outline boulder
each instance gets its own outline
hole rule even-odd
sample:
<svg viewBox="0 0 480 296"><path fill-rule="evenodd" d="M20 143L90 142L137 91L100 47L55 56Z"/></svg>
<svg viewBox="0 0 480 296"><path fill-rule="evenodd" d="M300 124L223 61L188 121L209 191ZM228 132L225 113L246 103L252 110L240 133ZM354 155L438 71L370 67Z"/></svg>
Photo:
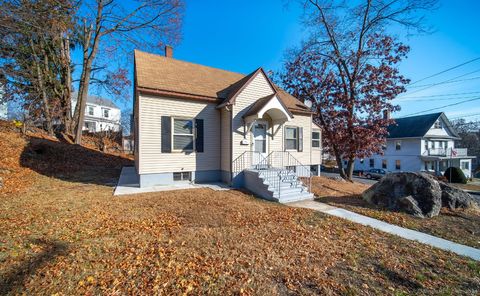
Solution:
<svg viewBox="0 0 480 296"><path fill-rule="evenodd" d="M447 207L452 210L460 208L470 208L478 205L477 203L470 194L465 191L455 187L451 186L448 184L443 182L439 182L440 186L442 190L442 206Z"/></svg>
<svg viewBox="0 0 480 296"><path fill-rule="evenodd" d="M420 218L433 217L438 215L442 206L452 209L476 207L478 203L466 192L443 182L437 180L431 175L424 173L402 172L389 174L383 178L377 183L365 191L361 196L368 202L388 209L402 211Z"/></svg>
<svg viewBox="0 0 480 296"><path fill-rule="evenodd" d="M424 218L423 212L422 211L418 205L417 201L411 196L410 195L408 196L399 198L398 201L398 207L404 211L405 212L419 218Z"/></svg>
<svg viewBox="0 0 480 296"><path fill-rule="evenodd" d="M433 217L439 214L442 204L442 192L439 183L430 175L424 173L402 172L389 174L383 178L377 183L365 191L362 195L364 199L370 203L386 208L405 212L413 214L419 217Z"/></svg>

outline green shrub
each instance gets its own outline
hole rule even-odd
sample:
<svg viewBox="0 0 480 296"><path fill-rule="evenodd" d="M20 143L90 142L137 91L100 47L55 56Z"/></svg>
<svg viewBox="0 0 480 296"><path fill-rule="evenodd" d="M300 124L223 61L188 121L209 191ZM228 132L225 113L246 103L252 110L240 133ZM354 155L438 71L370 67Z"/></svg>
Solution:
<svg viewBox="0 0 480 296"><path fill-rule="evenodd" d="M467 183L467 179L463 172L460 168L456 167L450 167L445 171L444 175L447 179L447 180L452 182L453 183L461 183L465 184Z"/></svg>

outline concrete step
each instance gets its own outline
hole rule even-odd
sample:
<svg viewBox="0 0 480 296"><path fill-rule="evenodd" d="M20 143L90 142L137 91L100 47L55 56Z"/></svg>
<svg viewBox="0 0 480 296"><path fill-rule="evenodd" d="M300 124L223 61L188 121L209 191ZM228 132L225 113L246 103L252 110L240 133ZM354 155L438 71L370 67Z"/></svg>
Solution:
<svg viewBox="0 0 480 296"><path fill-rule="evenodd" d="M314 195L311 193L306 192L306 193L299 194L295 195L282 195L282 197L277 200L281 203L285 203L297 201L306 200L312 200L314 199Z"/></svg>

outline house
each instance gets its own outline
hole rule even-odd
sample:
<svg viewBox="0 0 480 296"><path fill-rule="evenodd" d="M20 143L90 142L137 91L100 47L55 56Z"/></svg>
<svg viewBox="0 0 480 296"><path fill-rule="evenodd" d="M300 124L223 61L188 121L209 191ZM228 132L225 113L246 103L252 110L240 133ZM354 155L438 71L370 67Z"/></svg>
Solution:
<svg viewBox="0 0 480 296"><path fill-rule="evenodd" d="M111 100L97 96L88 95L87 102L85 112L85 116L83 130L91 132L112 131L117 132L121 130L121 111ZM74 93L72 100L72 111L75 110L76 100L78 94Z"/></svg>
<svg viewBox="0 0 480 296"><path fill-rule="evenodd" d="M262 67L245 76L241 74L174 59L172 47L167 47L165 57L136 50L134 54L135 69L134 102L135 167L142 187L161 185L170 185L180 182L223 182L235 187L245 187L264 198L284 202L289 200L313 197L308 191L310 177L318 172L321 161L321 129L313 123L311 111L308 107L271 82Z"/></svg>
<svg viewBox="0 0 480 296"><path fill-rule="evenodd" d="M475 156L468 156L466 148L455 148L455 140L461 139L452 126L445 113L437 113L415 116L395 119L396 123L388 127L388 133L387 140L383 155L374 155L367 159L357 159L355 162L355 168L361 170L366 170L374 168L381 168L391 172L400 171L409 171L416 172L423 171L441 175L448 167L452 166L461 168L467 178L471 177L472 160Z"/></svg>

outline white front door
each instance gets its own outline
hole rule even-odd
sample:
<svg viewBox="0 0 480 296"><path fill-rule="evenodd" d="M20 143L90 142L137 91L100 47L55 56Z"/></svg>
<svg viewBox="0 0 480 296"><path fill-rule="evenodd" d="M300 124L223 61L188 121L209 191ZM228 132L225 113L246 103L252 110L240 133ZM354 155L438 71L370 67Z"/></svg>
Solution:
<svg viewBox="0 0 480 296"><path fill-rule="evenodd" d="M267 156L268 147L267 134L268 125L267 122L258 121L253 124L252 130L252 134L253 140L252 142L253 148L252 150L256 153L253 153L253 164L258 164L261 160Z"/></svg>

